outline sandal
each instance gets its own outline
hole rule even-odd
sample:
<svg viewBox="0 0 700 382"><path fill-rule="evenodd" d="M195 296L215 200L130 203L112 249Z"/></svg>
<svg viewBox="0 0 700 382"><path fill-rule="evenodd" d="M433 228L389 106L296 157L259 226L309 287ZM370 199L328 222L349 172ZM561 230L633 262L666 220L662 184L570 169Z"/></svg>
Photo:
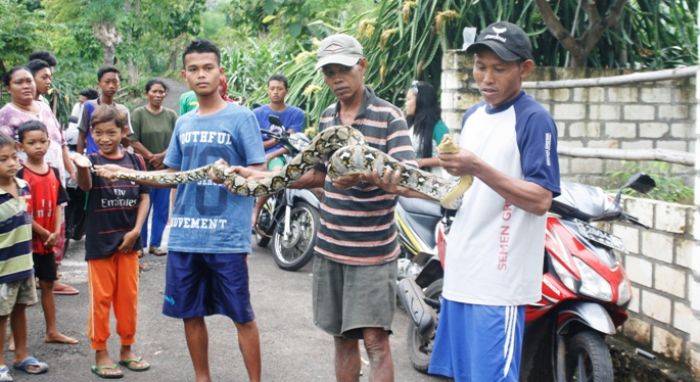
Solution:
<svg viewBox="0 0 700 382"><path fill-rule="evenodd" d="M118 361L120 365L125 367L129 370L139 372L148 370L150 368L150 364L142 359L142 357L138 357L138 358L122 360ZM133 364L141 364L137 366Z"/></svg>
<svg viewBox="0 0 700 382"><path fill-rule="evenodd" d="M56 281L54 284L53 293L57 295L75 295L79 294L79 291L75 288L69 285Z"/></svg>
<svg viewBox="0 0 700 382"><path fill-rule="evenodd" d="M31 375L47 373L48 369L48 365L44 362L41 362L31 355L19 362L13 364L13 368L24 372Z"/></svg>
<svg viewBox="0 0 700 382"><path fill-rule="evenodd" d="M110 365L92 365L91 368L92 373L103 379L121 379L124 375L121 369L119 369L115 363ZM108 372L110 371L115 371L112 373Z"/></svg>
<svg viewBox="0 0 700 382"><path fill-rule="evenodd" d="M6 365L2 365L2 367L0 367L0 382L9 382L13 381L13 378L10 373L10 369Z"/></svg>
<svg viewBox="0 0 700 382"><path fill-rule="evenodd" d="M149 253L155 256L163 256L167 255L167 251L164 250L159 247L151 246L149 248Z"/></svg>

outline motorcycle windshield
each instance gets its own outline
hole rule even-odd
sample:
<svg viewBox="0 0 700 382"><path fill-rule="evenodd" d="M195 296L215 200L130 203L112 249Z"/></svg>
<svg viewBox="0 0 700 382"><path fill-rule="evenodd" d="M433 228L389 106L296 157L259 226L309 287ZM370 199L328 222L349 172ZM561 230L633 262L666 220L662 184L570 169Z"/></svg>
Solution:
<svg viewBox="0 0 700 382"><path fill-rule="evenodd" d="M581 212L591 217L592 221L598 218L615 214L619 212L619 208L614 203L614 199L599 187L591 186L573 182L561 181L561 194L553 200L557 202L576 209Z"/></svg>

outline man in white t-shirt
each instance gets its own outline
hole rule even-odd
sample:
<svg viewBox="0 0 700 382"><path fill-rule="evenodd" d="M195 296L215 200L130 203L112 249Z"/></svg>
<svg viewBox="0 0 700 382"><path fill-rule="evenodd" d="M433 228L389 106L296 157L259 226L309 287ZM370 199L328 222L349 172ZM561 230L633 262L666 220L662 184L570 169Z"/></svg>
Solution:
<svg viewBox="0 0 700 382"><path fill-rule="evenodd" d="M522 29L512 23L498 22L486 27L466 52L474 54L473 75L483 100L469 109L463 117L459 153L439 155L440 165L454 176L474 175L474 183L465 194L448 236L441 312L429 372L453 378L457 381L518 381L524 327L524 306L539 301L544 253L545 217L553 197L559 194L559 171L556 146L557 135L556 126L549 113L532 98L521 90L521 83L535 67L529 39Z"/></svg>

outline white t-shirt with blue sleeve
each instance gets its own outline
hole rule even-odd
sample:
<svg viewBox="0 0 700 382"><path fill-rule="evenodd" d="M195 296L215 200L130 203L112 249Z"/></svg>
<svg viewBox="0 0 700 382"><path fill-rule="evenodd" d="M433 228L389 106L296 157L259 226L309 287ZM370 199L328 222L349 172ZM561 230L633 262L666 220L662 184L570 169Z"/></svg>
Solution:
<svg viewBox="0 0 700 382"><path fill-rule="evenodd" d="M538 216L514 206L476 177L472 186L465 194L448 236L443 295L448 300L465 303L488 305L524 305L540 301L546 216ZM548 190L555 196L559 194L559 168L557 154L557 128L549 113L530 96L522 92L516 98L494 109L483 102L472 107L464 115L460 140L460 146L472 152L491 166L511 177L535 183Z"/></svg>
<svg viewBox="0 0 700 382"><path fill-rule="evenodd" d="M234 195L221 185L206 180L198 182L179 185L172 215L170 235L168 245L169 250L184 252L205 253L248 253L251 249L251 215L255 198ZM178 118L164 161L165 165L173 169L188 170L210 164L221 158L231 165L245 166L263 163L265 158L261 135L255 115L247 108L229 103L225 108L211 115L200 116L195 112L188 113Z"/></svg>

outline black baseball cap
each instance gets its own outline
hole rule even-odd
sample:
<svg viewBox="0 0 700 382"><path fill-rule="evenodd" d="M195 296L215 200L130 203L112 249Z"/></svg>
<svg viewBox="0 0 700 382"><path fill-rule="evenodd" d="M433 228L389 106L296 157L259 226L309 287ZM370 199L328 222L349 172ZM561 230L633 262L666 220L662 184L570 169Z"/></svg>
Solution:
<svg viewBox="0 0 700 382"><path fill-rule="evenodd" d="M488 48L505 61L517 61L525 59L533 59L531 43L526 33L517 25L507 22L496 22L491 24L480 33L475 42L466 49L466 53L474 53L481 48Z"/></svg>

